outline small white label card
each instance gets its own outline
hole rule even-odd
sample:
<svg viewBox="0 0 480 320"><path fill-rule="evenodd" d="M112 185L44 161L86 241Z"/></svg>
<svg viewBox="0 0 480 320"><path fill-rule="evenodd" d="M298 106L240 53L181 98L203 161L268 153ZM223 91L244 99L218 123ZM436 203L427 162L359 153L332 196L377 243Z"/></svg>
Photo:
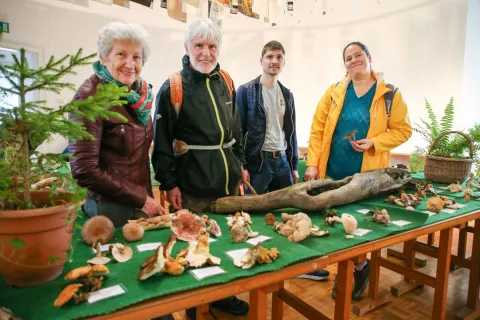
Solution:
<svg viewBox="0 0 480 320"><path fill-rule="evenodd" d="M455 213L457 210L451 209L447 209L449 208L445 209L441 210L441 211L446 213L451 214Z"/></svg>
<svg viewBox="0 0 480 320"><path fill-rule="evenodd" d="M120 285L115 285L115 286L104 288L97 291L91 292L89 297L88 300L89 303L94 303L101 300L120 295L126 293L126 289L125 289Z"/></svg>
<svg viewBox="0 0 480 320"><path fill-rule="evenodd" d="M366 214L370 212L372 210L368 209L359 209L361 210L357 210L355 211L362 214Z"/></svg>
<svg viewBox="0 0 480 320"><path fill-rule="evenodd" d="M139 245L137 245L137 249L139 252L155 250L163 243L159 242L155 242L153 243L147 243Z"/></svg>
<svg viewBox="0 0 480 320"><path fill-rule="evenodd" d="M358 229L353 233L352 234L352 235L359 236L363 236L367 234L373 230L364 229L360 228Z"/></svg>
<svg viewBox="0 0 480 320"><path fill-rule="evenodd" d="M109 246L113 244L103 244L105 245L101 245L101 252L108 251L109 251ZM92 248L93 253L96 253L97 251L96 249Z"/></svg>
<svg viewBox="0 0 480 320"><path fill-rule="evenodd" d="M423 211L422 213L428 214L429 216L433 216L437 214L437 213L429 211Z"/></svg>
<svg viewBox="0 0 480 320"><path fill-rule="evenodd" d="M450 189L448 187L444 186L442 187L437 187L440 189Z"/></svg>
<svg viewBox="0 0 480 320"><path fill-rule="evenodd" d="M209 243L211 243L217 241L216 239L212 238L209 237L209 241L208 239ZM193 242L196 246L198 242L199 241L192 241L192 244Z"/></svg>
<svg viewBox="0 0 480 320"><path fill-rule="evenodd" d="M396 225L400 227L402 227L406 225L410 224L413 222L402 220L395 220L397 221L392 221L392 224Z"/></svg>
<svg viewBox="0 0 480 320"><path fill-rule="evenodd" d="M251 244L254 245L258 244L259 242L263 242L267 240L271 239L271 237L261 235L256 237L255 237L248 240L246 242Z"/></svg>
<svg viewBox="0 0 480 320"><path fill-rule="evenodd" d="M223 269L218 266L212 266L214 267L209 267L191 270L190 271L198 281L208 277L214 276L220 274L226 273Z"/></svg>
<svg viewBox="0 0 480 320"><path fill-rule="evenodd" d="M249 249L247 248L243 248L245 249L234 250L226 252L226 254L234 260L237 258L244 256L248 251Z"/></svg>
<svg viewBox="0 0 480 320"><path fill-rule="evenodd" d="M467 204L462 204L456 203L456 205L460 208L462 208L468 206Z"/></svg>

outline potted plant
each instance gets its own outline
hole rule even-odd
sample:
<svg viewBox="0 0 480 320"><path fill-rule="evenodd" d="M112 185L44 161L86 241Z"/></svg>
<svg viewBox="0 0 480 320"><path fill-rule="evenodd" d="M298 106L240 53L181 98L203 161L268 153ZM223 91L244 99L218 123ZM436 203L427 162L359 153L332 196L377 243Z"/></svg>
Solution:
<svg viewBox="0 0 480 320"><path fill-rule="evenodd" d="M439 121L428 101L424 102L428 113L428 121L421 119L421 124L415 124L413 130L421 135L428 143L428 149L417 148L411 155L409 165L411 171L415 171L424 170L426 179L435 182L450 183L463 182L467 177L470 172L472 163L476 163L477 168L480 163L480 124L476 124L464 132L460 131L452 131L454 120L454 102L452 97L444 110L444 114Z"/></svg>
<svg viewBox="0 0 480 320"><path fill-rule="evenodd" d="M110 111L110 107L124 104L125 90L112 83L98 86L96 94L82 101L74 100L56 108L48 106L46 101L27 101L27 94L37 90L53 92L58 94L64 89L76 90L72 83L62 82L63 76L75 74L74 68L90 64L95 54L85 56L80 48L75 55L67 55L59 59L51 57L46 65L35 68L30 67L25 56L25 50L21 49L18 56L12 56L14 63L10 65L0 64L0 77L8 82L9 86L0 86L0 169L0 274L7 284L15 286L28 286L53 280L61 274L69 253L74 221L79 206L85 195L84 189L77 187L66 167L68 156L60 154L40 154L34 148L53 135L60 135L71 141L79 139L94 139L80 123L71 121L67 118L68 114L93 120L99 116L124 118L117 113ZM5 98L10 95L18 96L18 105L8 105ZM47 190L34 191L42 187Z"/></svg>

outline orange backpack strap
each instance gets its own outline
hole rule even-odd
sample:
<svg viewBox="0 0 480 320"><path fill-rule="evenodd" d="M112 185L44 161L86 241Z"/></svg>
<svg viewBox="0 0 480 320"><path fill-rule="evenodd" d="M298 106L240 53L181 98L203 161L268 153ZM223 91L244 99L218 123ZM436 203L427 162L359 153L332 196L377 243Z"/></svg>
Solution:
<svg viewBox="0 0 480 320"><path fill-rule="evenodd" d="M229 91L231 96L232 96L233 92L233 82L229 74L224 70L220 69L219 71L225 82Z"/></svg>
<svg viewBox="0 0 480 320"><path fill-rule="evenodd" d="M183 96L182 87L182 78L180 72L175 72L169 76L171 102L175 110L177 116L177 118L179 114L181 109Z"/></svg>

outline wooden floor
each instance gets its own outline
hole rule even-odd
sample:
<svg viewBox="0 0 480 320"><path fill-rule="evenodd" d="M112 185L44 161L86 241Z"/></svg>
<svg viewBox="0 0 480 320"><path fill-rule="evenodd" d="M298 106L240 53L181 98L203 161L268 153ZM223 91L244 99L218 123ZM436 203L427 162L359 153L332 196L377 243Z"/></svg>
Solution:
<svg viewBox="0 0 480 320"><path fill-rule="evenodd" d="M434 292L432 288L426 286L417 289L398 298L392 296L392 302L381 307L362 317L351 314L351 319L361 319L416 320L430 319ZM286 282L285 287L290 291L332 319L334 310L334 301L331 297L331 290L333 286L333 280L337 265L329 265L327 269L331 273L329 281L319 282L303 279L293 279ZM451 272L448 291L447 308L447 319L453 319L454 314L466 305L469 270L465 269L458 269ZM401 276L391 271L381 268L380 283L380 291L385 290L390 291L392 285L402 280ZM306 319L290 307L284 306L284 319L289 320ZM226 319L247 320L249 316L235 317L213 309L215 316L219 319ZM436 259L428 258L428 265L423 271L435 277ZM452 248L452 253L456 255L458 236L458 230L454 228L454 236ZM175 320L189 319L183 311L174 313ZM472 235L468 237L467 254L471 254ZM244 293L237 296L241 299L248 301L248 293ZM382 256L386 256L386 249L382 251ZM436 244L438 245L439 233L436 237ZM417 253L417 257L426 257ZM397 245L396 248L401 248L402 245ZM270 309L267 315L270 319Z"/></svg>

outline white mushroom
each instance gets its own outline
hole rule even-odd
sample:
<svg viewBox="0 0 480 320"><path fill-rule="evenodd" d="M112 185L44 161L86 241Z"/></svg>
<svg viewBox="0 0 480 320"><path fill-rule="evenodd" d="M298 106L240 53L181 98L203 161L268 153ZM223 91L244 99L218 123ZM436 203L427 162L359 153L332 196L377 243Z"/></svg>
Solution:
<svg viewBox="0 0 480 320"><path fill-rule="evenodd" d="M110 246L109 248L112 255L114 259L118 262L125 262L131 259L133 255L133 252L131 248L122 244L118 243L115 244Z"/></svg>

